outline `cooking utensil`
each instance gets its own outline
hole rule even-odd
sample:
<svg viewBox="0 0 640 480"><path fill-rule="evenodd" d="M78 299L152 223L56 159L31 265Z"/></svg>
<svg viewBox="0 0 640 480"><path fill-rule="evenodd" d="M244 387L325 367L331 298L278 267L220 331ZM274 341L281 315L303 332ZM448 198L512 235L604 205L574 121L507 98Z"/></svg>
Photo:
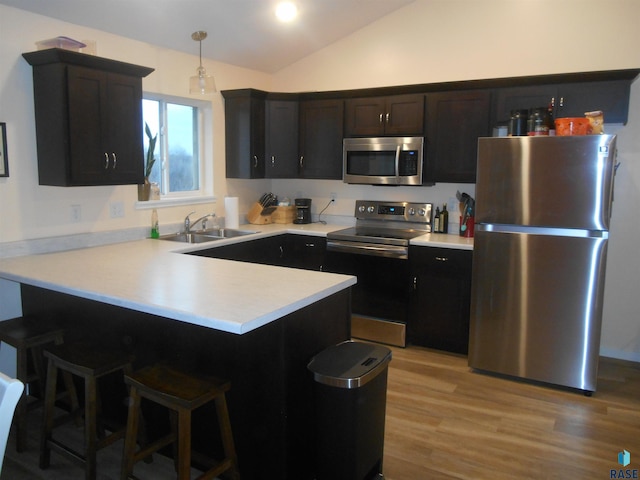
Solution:
<svg viewBox="0 0 640 480"><path fill-rule="evenodd" d="M473 214L475 207L475 200L468 194L457 191L456 196L460 203L460 207L462 218L460 225L460 231L464 233L467 229L467 225L466 223L469 217L473 216Z"/></svg>

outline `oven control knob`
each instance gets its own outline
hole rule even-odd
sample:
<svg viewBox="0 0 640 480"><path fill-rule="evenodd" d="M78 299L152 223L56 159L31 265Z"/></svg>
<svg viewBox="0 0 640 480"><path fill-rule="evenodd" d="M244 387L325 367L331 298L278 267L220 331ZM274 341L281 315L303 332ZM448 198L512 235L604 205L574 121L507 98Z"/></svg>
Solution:
<svg viewBox="0 0 640 480"><path fill-rule="evenodd" d="M410 207L408 212L410 216L414 216L415 214L415 209L412 207Z"/></svg>
<svg viewBox="0 0 640 480"><path fill-rule="evenodd" d="M360 205L358 208L358 211L362 213L365 211L365 207L364 205Z"/></svg>
<svg viewBox="0 0 640 480"><path fill-rule="evenodd" d="M426 214L426 210L424 208L420 208L419 211L419 215L421 216L425 216Z"/></svg>
<svg viewBox="0 0 640 480"><path fill-rule="evenodd" d="M369 213L373 213L375 212L375 208L374 206L371 206L367 207L367 212Z"/></svg>

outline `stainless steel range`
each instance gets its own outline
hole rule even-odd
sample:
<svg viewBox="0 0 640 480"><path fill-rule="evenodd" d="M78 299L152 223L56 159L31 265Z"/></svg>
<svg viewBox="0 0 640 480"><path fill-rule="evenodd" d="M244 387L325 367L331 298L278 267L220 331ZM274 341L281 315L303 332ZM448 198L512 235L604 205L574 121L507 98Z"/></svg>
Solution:
<svg viewBox="0 0 640 480"><path fill-rule="evenodd" d="M411 288L411 276L409 266L409 243L411 239L431 232L431 203L423 203L357 200L355 206L356 226L328 233L327 238L327 256L325 260L325 269L332 272L350 274L358 277L358 283L352 288L352 337L400 346L406 346L406 326L408 318L408 305Z"/></svg>

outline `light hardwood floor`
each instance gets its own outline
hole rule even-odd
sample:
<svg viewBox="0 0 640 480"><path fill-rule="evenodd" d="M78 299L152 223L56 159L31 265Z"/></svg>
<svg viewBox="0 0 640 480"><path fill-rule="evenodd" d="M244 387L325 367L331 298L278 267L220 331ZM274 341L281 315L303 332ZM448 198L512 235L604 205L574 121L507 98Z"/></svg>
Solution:
<svg viewBox="0 0 640 480"><path fill-rule="evenodd" d="M640 470L640 365L602 357L599 367L598 390L589 398L578 392L506 379L470 371L466 357L420 348L411 347L406 349L392 348L393 358L389 368L384 466L386 480L461 479L610 479L610 470L623 468L617 462L617 454L624 449L631 453L631 464L624 468Z"/></svg>

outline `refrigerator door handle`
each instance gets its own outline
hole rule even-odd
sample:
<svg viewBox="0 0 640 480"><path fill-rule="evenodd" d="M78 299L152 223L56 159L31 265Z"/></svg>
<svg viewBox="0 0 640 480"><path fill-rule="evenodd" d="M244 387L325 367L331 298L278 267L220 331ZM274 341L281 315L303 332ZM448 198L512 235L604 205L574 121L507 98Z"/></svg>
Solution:
<svg viewBox="0 0 640 480"><path fill-rule="evenodd" d="M519 234L529 234L536 235L557 236L587 238L598 238L609 239L609 231L599 230L573 229L565 228L539 227L512 225L490 224L484 224L480 223L475 225L475 232L482 232L510 233Z"/></svg>

